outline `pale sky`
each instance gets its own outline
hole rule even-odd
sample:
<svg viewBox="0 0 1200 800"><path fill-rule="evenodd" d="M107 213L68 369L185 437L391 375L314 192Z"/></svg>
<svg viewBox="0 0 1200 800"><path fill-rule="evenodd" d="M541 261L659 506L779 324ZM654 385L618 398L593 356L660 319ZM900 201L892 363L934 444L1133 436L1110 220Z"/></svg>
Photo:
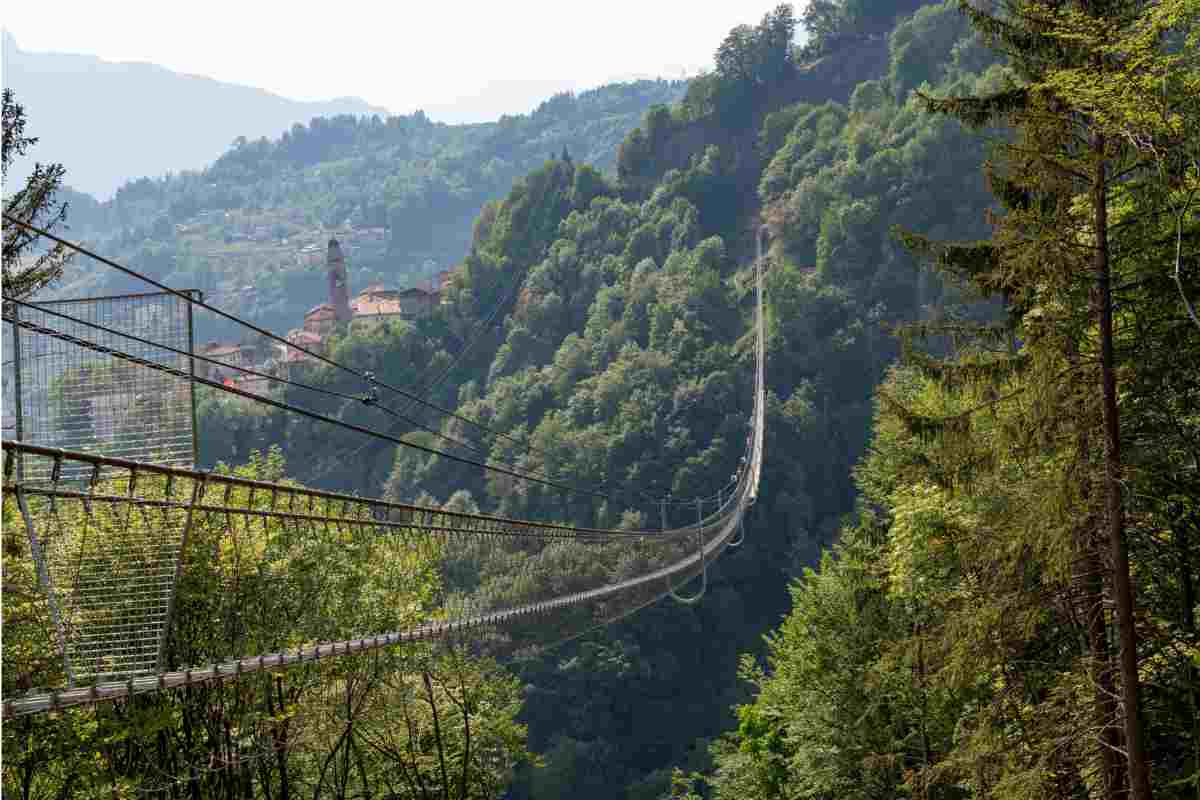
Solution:
<svg viewBox="0 0 1200 800"><path fill-rule="evenodd" d="M614 0L581 3L516 0L501 3L443 2L337 2L323 3L211 0L201 3L69 0L51 4L7 3L2 22L22 50L91 54L109 61L148 61L173 70L261 88L302 101L355 95L398 114L423 108L432 119L450 122L485 121L506 113L524 113L556 91L588 89L614 80L691 75L711 65L713 52L733 25L755 24L781 0L744 0L735 4L672 0Z"/></svg>

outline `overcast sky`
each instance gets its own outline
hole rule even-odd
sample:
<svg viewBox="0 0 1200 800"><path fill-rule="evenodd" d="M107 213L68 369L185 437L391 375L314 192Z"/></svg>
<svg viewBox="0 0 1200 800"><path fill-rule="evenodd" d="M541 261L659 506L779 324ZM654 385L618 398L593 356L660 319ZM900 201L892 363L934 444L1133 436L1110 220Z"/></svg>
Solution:
<svg viewBox="0 0 1200 800"><path fill-rule="evenodd" d="M502 3L442 2L337 2L318 4L215 0L199 3L72 0L50 4L8 3L3 26L14 35L21 50L91 54L110 61L146 61L174 70L262 88L294 99L311 100L353 95L400 114L422 108L435 120L459 122L492 120L502 113L524 113L556 91L586 89L615 80L690 75L711 64L713 52L729 29L740 23L756 24L779 0L744 0L736 4L667 0L615 0L581 3L510 0Z"/></svg>

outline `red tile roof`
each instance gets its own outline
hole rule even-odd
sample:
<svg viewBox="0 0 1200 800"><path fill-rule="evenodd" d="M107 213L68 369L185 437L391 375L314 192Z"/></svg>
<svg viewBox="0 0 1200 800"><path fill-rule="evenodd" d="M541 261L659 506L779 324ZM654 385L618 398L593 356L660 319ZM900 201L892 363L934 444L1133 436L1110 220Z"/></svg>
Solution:
<svg viewBox="0 0 1200 800"><path fill-rule="evenodd" d="M322 303L312 309L304 315L304 319L321 319L330 318L335 316L335 310L329 303Z"/></svg>
<svg viewBox="0 0 1200 800"><path fill-rule="evenodd" d="M289 332L286 337L287 340L303 346L307 344L320 344L323 338L318 334L309 331L297 329Z"/></svg>

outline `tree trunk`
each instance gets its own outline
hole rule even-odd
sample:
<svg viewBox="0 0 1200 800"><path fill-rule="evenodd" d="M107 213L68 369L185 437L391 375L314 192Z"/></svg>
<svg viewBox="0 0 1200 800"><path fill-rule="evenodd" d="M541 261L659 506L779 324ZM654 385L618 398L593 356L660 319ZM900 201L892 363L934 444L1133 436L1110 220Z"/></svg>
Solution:
<svg viewBox="0 0 1200 800"><path fill-rule="evenodd" d="M1189 521L1184 519L1175 532L1175 536L1180 553L1180 583L1182 591L1182 624L1185 634L1194 635L1196 628L1194 612L1196 596L1190 550ZM1190 701L1192 716L1193 764L1193 779L1200 773L1200 677L1194 663L1190 662L1187 668ZM1196 797L1200 800L1200 780L1196 780Z"/></svg>
<svg viewBox="0 0 1200 800"><path fill-rule="evenodd" d="M1119 715L1108 640L1108 632L1103 607L1102 576L1103 565L1093 542L1086 542L1088 552L1083 561L1083 598L1090 663L1090 671L1095 693L1095 717L1099 728L1101 761L1104 773L1105 797L1114 800L1126 792L1127 773L1124 761L1120 756L1122 748L1122 736L1115 723Z"/></svg>
<svg viewBox="0 0 1200 800"><path fill-rule="evenodd" d="M1080 495L1086 515L1075 531L1072 580L1076 612L1082 621L1084 636L1083 647L1093 691L1093 719L1098 731L1100 763L1103 775L1103 798L1113 800L1127 792L1127 781L1121 732L1117 725L1119 715L1104 606L1103 584L1104 568L1101 552L1103 542L1095 514L1092 477L1089 465L1091 448L1089 430L1094 420L1083 398L1078 398L1075 405L1078 428L1076 434L1076 456L1080 473ZM1065 358L1074 372L1081 370L1078 342L1068 337L1065 347Z"/></svg>
<svg viewBox="0 0 1200 800"><path fill-rule="evenodd" d="M270 676L268 676L266 688L268 700L270 701L272 689L276 690L278 701L277 711L282 719L272 725L273 745L275 749L280 781L280 800L291 800L290 789L290 779L288 767L288 735L290 720L284 716L285 702L283 687L283 680L281 676L274 676L274 688Z"/></svg>
<svg viewBox="0 0 1200 800"><path fill-rule="evenodd" d="M1101 383L1103 418L1105 511L1110 552L1118 637L1125 738L1128 752L1130 789L1133 800L1151 800L1152 796L1140 714L1138 663L1133 594L1123 516L1119 419L1117 405L1109 250L1108 246L1106 140L1102 134L1094 134L1092 141L1092 150L1097 159L1093 181L1094 231L1096 242L1094 261L1096 284L1093 304L1098 323L1101 351Z"/></svg>
<svg viewBox="0 0 1200 800"><path fill-rule="evenodd" d="M432 715L435 735L435 742L437 750L443 787L443 796L448 800L450 784L445 761L445 750L440 729L440 724L437 706L431 683L429 671L423 670L422 675Z"/></svg>

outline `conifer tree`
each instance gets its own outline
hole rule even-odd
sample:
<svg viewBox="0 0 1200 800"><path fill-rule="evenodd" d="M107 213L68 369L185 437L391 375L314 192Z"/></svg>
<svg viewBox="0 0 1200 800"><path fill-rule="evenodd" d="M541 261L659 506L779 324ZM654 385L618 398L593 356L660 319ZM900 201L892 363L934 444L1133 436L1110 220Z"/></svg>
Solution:
<svg viewBox="0 0 1200 800"><path fill-rule="evenodd" d="M60 163L36 164L21 188L13 190L8 186L8 171L14 161L38 142L38 138L25 135L26 116L23 105L17 102L13 90L5 88L3 92L3 141L2 166L4 189L3 213L7 217L52 231L65 222L67 207L66 202L55 202L54 198L61 185L66 170ZM25 298L59 277L71 253L61 244L52 244L43 252L35 253L41 237L5 219L3 230L3 280L5 297Z"/></svg>
<svg viewBox="0 0 1200 800"><path fill-rule="evenodd" d="M1100 474L1079 470L1078 497L1100 496L1095 522L1101 524L1108 551L1107 579L1115 604L1123 736L1100 723L1106 794L1111 797L1124 791L1125 767L1112 753L1126 753L1129 791L1135 799L1152 797L1142 715L1134 593L1130 573L1124 490L1126 479L1117 380L1128 351L1119 353L1114 328L1114 283L1121 269L1128 271L1135 234L1126 218L1115 231L1109 221L1114 202L1133 199L1139 216L1151 219L1162 210L1163 193L1147 192L1156 167L1162 173L1162 148L1146 147L1148 122L1115 87L1140 85L1133 78L1157 77L1179 66L1166 51L1169 32L1195 18L1195 0L1158 4L1120 0L1005 0L992 12L962 0L959 7L990 43L1009 54L1015 80L986 96L935 98L921 96L928 110L953 116L977 128L1002 122L1014 128L1015 140L998 148L997 162L988 166L993 189L1005 209L991 243L935 244L911 235L901 236L911 247L935 255L943 268L971 280L983 292L1003 295L1012 321L1023 320L1022 337L1035 345L1029 352L1065 358L1075 379L1090 374L1099 392L1073 409L1082 417L1092 406L1092 422L1077 429L1078 461L1086 466L1093 443L1102 445ZM1104 665L1107 643L1094 574L1100 567L1099 553L1087 543L1088 509L1080 526L1079 578L1094 669L1097 720L1113 717L1116 707ZM909 417L909 424L937 434L946 432L946 422ZM1194 105L1193 78L1176 81L1185 101L1172 108ZM1178 120L1156 127L1161 141L1181 132ZM994 375L1010 369L1019 357L989 363ZM1167 205L1181 206L1177 176L1174 193L1166 192ZM1179 214L1177 265L1182 261L1183 216ZM1060 423L1064 408L1046 418L1045 425ZM943 374L963 366L940 365ZM1176 282L1188 303L1176 269Z"/></svg>

